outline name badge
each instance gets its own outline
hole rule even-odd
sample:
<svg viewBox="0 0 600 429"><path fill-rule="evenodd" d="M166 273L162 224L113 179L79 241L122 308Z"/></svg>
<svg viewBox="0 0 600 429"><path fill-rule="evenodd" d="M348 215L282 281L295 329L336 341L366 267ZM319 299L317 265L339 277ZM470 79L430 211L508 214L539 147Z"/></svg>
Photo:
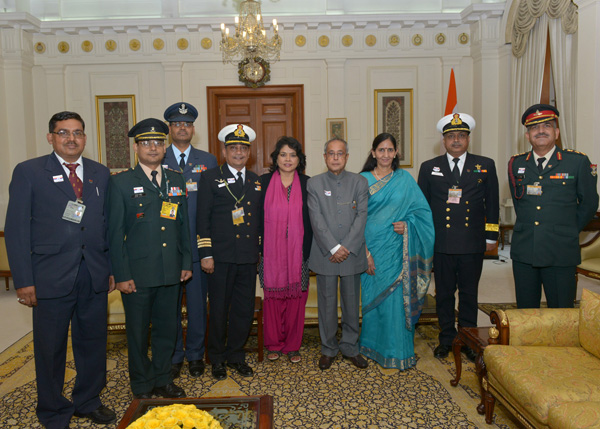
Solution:
<svg viewBox="0 0 600 429"><path fill-rule="evenodd" d="M177 216L178 205L170 202L163 201L161 209L161 212L160 217L172 220L175 220Z"/></svg>
<svg viewBox="0 0 600 429"><path fill-rule="evenodd" d="M533 184L535 185L527 185L527 195L541 196L542 194L542 186Z"/></svg>
<svg viewBox="0 0 600 429"><path fill-rule="evenodd" d="M64 176L62 175L55 175L57 176L53 176L53 179L54 183L63 182L64 180Z"/></svg>
<svg viewBox="0 0 600 429"><path fill-rule="evenodd" d="M144 191L143 187L135 187L133 188L134 194L139 194L144 192Z"/></svg>
<svg viewBox="0 0 600 429"><path fill-rule="evenodd" d="M432 170L431 175L442 176L443 176L443 173L434 171L433 172Z"/></svg>
<svg viewBox="0 0 600 429"><path fill-rule="evenodd" d="M244 223L244 211L243 207L240 207L240 208L232 210L232 216L233 224L236 225Z"/></svg>
<svg viewBox="0 0 600 429"><path fill-rule="evenodd" d="M448 192L448 203L454 204L458 204L460 203L460 199L462 196L462 189L458 188L450 188Z"/></svg>
<svg viewBox="0 0 600 429"><path fill-rule="evenodd" d="M79 224L83 217L86 207L86 206L79 202L69 201L66 207L62 218L67 221Z"/></svg>
<svg viewBox="0 0 600 429"><path fill-rule="evenodd" d="M519 167L518 170L517 174L525 174L525 172L526 168L524 167Z"/></svg>
<svg viewBox="0 0 600 429"><path fill-rule="evenodd" d="M227 182L230 184L232 184L236 182L236 179L234 178L227 178Z"/></svg>
<svg viewBox="0 0 600 429"><path fill-rule="evenodd" d="M197 191L197 182L187 182L186 185L187 191L190 192Z"/></svg>

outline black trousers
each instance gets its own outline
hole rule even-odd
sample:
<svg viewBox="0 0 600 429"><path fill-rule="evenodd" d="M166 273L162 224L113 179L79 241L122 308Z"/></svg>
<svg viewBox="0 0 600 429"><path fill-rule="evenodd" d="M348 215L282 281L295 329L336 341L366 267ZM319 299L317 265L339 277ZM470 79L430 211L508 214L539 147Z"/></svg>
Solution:
<svg viewBox="0 0 600 429"><path fill-rule="evenodd" d="M208 356L212 365L226 362L233 363L240 363L245 361L245 354L243 347L248 337L253 319L256 283L257 267L256 263L250 264L240 264L222 263L215 261L214 273L208 275L208 295L210 309L209 313Z"/></svg>
<svg viewBox="0 0 600 429"><path fill-rule="evenodd" d="M547 301L548 308L573 308L576 295L577 286L576 279L576 266L546 267L534 267L530 264L519 262L513 260L513 274L515 282L515 287L517 303L517 308L540 308L542 284Z"/></svg>
<svg viewBox="0 0 600 429"><path fill-rule="evenodd" d="M478 297L478 284L481 276L484 253L468 254L447 254L435 252L434 257L434 275L436 287L436 311L438 316L440 328L439 343L446 346L451 346L453 341L457 334L457 330L455 326L455 295L457 288L459 301L458 309L459 313L458 324L463 327L477 327Z"/></svg>

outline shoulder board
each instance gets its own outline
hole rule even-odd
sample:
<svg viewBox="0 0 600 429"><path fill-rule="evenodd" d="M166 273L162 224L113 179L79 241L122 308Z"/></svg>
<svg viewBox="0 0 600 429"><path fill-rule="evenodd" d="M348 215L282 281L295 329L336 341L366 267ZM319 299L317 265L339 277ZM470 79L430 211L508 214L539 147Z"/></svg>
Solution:
<svg viewBox="0 0 600 429"><path fill-rule="evenodd" d="M118 171L111 172L111 175L116 175L129 171L133 170L130 168L128 169L126 169Z"/></svg>
<svg viewBox="0 0 600 429"><path fill-rule="evenodd" d="M169 171L172 172L178 173L180 174L184 174L179 170L177 170L166 167L163 167L164 169Z"/></svg>
<svg viewBox="0 0 600 429"><path fill-rule="evenodd" d="M521 156L526 155L530 152L528 151L526 152L525 152L513 155L512 158L515 158Z"/></svg>
<svg viewBox="0 0 600 429"><path fill-rule="evenodd" d="M563 153L564 152L572 153L584 156L588 156L585 153L571 149L563 149Z"/></svg>

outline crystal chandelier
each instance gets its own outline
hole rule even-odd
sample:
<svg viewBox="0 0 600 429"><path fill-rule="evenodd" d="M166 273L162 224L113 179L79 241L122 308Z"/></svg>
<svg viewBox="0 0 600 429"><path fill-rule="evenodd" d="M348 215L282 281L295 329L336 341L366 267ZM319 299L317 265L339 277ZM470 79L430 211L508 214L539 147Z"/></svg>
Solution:
<svg viewBox="0 0 600 429"><path fill-rule="evenodd" d="M278 33L277 19L273 19L273 36L268 38L263 24L261 12L261 6L259 1L251 0L246 0L241 2L239 16L235 16L235 34L230 37L229 30L222 22L221 27L222 38L220 45L222 53L223 62L237 64L245 60L252 60L258 57L274 62L279 61L282 40Z"/></svg>

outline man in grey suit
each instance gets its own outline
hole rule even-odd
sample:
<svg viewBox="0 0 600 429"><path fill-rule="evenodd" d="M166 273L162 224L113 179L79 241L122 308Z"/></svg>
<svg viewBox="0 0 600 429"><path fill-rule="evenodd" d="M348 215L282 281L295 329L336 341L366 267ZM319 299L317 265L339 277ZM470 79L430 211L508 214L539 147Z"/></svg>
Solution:
<svg viewBox="0 0 600 429"><path fill-rule="evenodd" d="M319 330L322 344L319 367L322 371L330 368L339 350L341 350L343 357L359 368L367 368L367 362L359 353L358 341L359 331L360 274L367 269L367 264L364 233L367 216L368 192L368 184L365 178L357 174L344 171L349 156L347 143L337 137L325 143L324 158L329 172L312 177L307 183L309 213L313 232L313 238L309 268L317 274ZM342 336L339 344L336 337L338 321L337 316L337 301L338 279L339 278L342 315Z"/></svg>

